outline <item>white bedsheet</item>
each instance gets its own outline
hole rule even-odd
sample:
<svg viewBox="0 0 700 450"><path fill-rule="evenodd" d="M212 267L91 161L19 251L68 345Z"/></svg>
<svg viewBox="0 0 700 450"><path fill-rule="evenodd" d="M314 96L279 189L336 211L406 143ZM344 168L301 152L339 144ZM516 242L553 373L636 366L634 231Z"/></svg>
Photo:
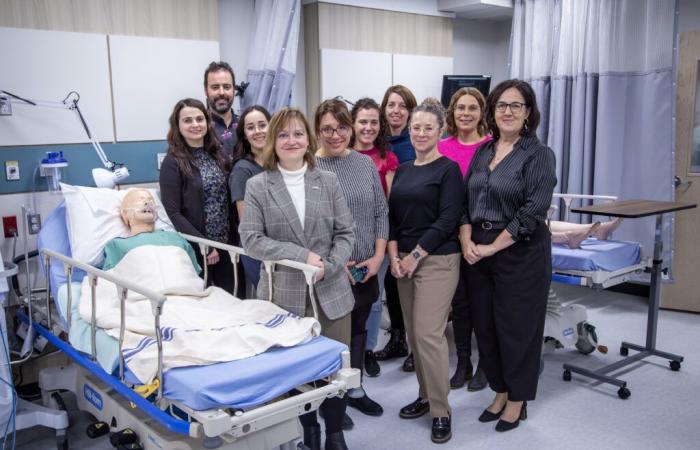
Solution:
<svg viewBox="0 0 700 450"><path fill-rule="evenodd" d="M314 318L298 318L268 301L256 300L241 300L214 286L203 290L203 281L198 277L186 252L179 247L146 245L133 249L109 272L167 296L161 319L164 369L194 365L202 365L245 358L261 353L274 346L294 346L320 334L320 325ZM125 361L129 368L140 381L149 384L157 374L157 347L150 301L135 293L129 293L126 302L126 329L123 350ZM97 285L96 323L111 336L119 338L120 314L118 293L115 285L103 279ZM86 277L81 288L80 315L88 323L91 319L91 291Z"/></svg>

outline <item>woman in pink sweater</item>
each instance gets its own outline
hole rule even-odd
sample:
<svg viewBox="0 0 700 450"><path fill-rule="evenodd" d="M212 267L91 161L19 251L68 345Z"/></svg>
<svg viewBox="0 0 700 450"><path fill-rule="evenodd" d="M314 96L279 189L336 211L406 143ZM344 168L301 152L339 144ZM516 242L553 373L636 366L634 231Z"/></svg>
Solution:
<svg viewBox="0 0 700 450"><path fill-rule="evenodd" d="M457 90L451 98L446 117L448 137L438 142L438 151L444 156L458 163L463 177L465 176L472 158L478 147L488 142L493 138L487 134L487 127L484 116L485 98L479 90L469 87ZM457 368L450 381L450 387L454 389L461 388L468 381L467 390L472 391L477 391L486 387L487 381L484 373L479 367L474 374L471 359L471 338L473 327L470 310L470 304L465 284L465 262L462 261L460 281L455 293L452 303L452 321L458 360Z"/></svg>

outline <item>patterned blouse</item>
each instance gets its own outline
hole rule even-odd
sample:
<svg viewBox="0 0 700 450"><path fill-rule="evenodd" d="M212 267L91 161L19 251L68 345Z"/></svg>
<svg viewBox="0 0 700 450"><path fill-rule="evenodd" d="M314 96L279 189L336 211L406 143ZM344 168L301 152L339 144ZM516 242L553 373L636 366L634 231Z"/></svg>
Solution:
<svg viewBox="0 0 700 450"><path fill-rule="evenodd" d="M193 162L199 171L201 177L204 194L205 234L207 238L218 242L227 243L229 239L228 188L226 175L217 164L215 159L201 148L193 149Z"/></svg>

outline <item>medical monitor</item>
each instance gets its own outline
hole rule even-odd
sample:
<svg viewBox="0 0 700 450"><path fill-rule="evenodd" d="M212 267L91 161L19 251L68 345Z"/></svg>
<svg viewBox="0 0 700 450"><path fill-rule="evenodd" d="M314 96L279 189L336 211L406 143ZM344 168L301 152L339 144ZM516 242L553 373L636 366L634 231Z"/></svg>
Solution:
<svg viewBox="0 0 700 450"><path fill-rule="evenodd" d="M487 98L490 88L491 77L486 75L443 75L441 98L442 103L447 109L452 95L461 88L466 87L472 87L476 88Z"/></svg>

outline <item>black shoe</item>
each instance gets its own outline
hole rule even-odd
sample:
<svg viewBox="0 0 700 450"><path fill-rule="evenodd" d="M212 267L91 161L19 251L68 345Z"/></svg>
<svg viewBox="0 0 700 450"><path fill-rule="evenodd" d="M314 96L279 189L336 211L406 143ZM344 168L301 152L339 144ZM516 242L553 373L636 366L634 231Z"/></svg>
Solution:
<svg viewBox="0 0 700 450"><path fill-rule="evenodd" d="M303 439L304 444L311 450L321 450L321 429L319 424L308 426L303 427L304 434Z"/></svg>
<svg viewBox="0 0 700 450"><path fill-rule="evenodd" d="M422 416L429 412L430 407L428 401L423 399L419 397L413 402L405 406L401 409L399 414L401 418L410 419L417 418Z"/></svg>
<svg viewBox="0 0 700 450"><path fill-rule="evenodd" d="M406 359L404 361L402 365L402 370L406 372L415 372L415 365L413 353L410 353Z"/></svg>
<svg viewBox="0 0 700 450"><path fill-rule="evenodd" d="M405 331L396 329L390 329L390 339L383 349L375 353L375 358L379 361L383 361L400 357L404 357L408 355L408 349L405 335Z"/></svg>
<svg viewBox="0 0 700 450"><path fill-rule="evenodd" d="M508 422L502 419L499 420L495 428L496 432L504 432L509 431L518 427L521 420L527 420L527 403L523 402L520 413L519 417L513 422Z"/></svg>
<svg viewBox="0 0 700 450"><path fill-rule="evenodd" d="M488 381L486 377L485 373L481 367L477 367L477 369L472 378L468 383L467 388L468 391L473 392L478 391L484 389L488 385Z"/></svg>
<svg viewBox="0 0 700 450"><path fill-rule="evenodd" d="M478 420L483 423L486 423L494 421L499 419L501 416L505 408L505 404L503 409L502 408L500 412L496 413L491 412L487 409L485 409L479 417Z"/></svg>
<svg viewBox="0 0 700 450"><path fill-rule="evenodd" d="M364 396L358 398L348 397L348 406L352 407L367 415L372 416L381 416L383 413L383 408L376 402L371 399L365 394Z"/></svg>
<svg viewBox="0 0 700 450"><path fill-rule="evenodd" d="M344 435L342 431L338 432L332 433L326 435L325 450L348 450L347 444L344 439Z"/></svg>
<svg viewBox="0 0 700 450"><path fill-rule="evenodd" d="M342 425L341 427L343 431L349 431L353 429L354 427L354 423L350 416L346 413L345 413L343 418Z"/></svg>
<svg viewBox="0 0 700 450"><path fill-rule="evenodd" d="M470 360L468 356L458 357L458 361L456 370L454 374L450 380L450 387L453 389L457 389L463 387L465 383L473 378L473 368Z"/></svg>
<svg viewBox="0 0 700 450"><path fill-rule="evenodd" d="M452 436L451 431L451 421L450 417L437 417L433 419L431 431L431 438L432 442L437 443L444 443L450 440Z"/></svg>
<svg viewBox="0 0 700 450"><path fill-rule="evenodd" d="M366 375L370 377L376 377L380 375L381 370L374 353L375 352L367 350L369 351L365 351L364 360L364 367Z"/></svg>

